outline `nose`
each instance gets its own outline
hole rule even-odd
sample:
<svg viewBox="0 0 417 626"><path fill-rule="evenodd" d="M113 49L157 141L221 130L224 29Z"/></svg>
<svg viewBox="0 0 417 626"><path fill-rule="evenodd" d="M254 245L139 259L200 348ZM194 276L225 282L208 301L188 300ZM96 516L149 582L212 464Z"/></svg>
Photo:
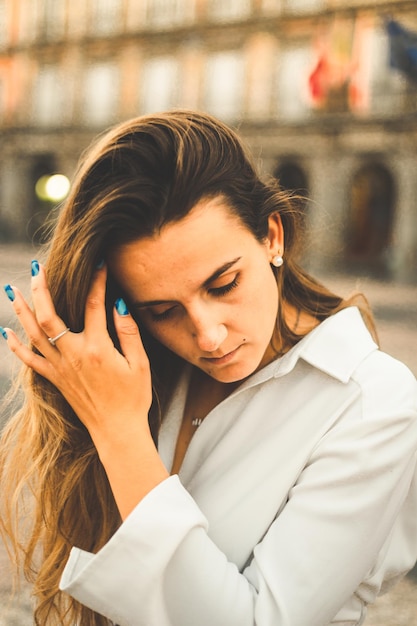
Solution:
<svg viewBox="0 0 417 626"><path fill-rule="evenodd" d="M197 344L200 349L205 352L215 352L221 345L227 336L227 330L225 324L220 324L210 327L206 327L195 333Z"/></svg>
<svg viewBox="0 0 417 626"><path fill-rule="evenodd" d="M192 334L195 339L200 350L204 352L215 352L221 345L226 338L228 333L226 326L218 321L207 315L202 316L201 314L193 319L193 330Z"/></svg>

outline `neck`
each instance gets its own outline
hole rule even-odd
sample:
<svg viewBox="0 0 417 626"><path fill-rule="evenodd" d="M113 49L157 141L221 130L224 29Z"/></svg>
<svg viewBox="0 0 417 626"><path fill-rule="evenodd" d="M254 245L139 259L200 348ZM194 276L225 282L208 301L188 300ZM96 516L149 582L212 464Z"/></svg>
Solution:
<svg viewBox="0 0 417 626"><path fill-rule="evenodd" d="M189 419L194 427L198 427L202 422L207 414L216 406L231 394L239 385L241 381L230 383L223 383L216 380L197 368L194 368L191 377L188 399L187 403Z"/></svg>

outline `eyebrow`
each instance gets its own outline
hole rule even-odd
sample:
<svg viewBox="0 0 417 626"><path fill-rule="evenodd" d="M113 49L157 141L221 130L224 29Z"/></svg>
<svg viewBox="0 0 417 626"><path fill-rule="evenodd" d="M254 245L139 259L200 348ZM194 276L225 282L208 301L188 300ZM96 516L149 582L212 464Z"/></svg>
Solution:
<svg viewBox="0 0 417 626"><path fill-rule="evenodd" d="M225 263L217 269L202 283L202 287L205 288L209 287L210 283L217 279L224 273L233 267L242 257L237 257L230 261ZM137 308L143 308L173 302L172 300L151 300L149 301L135 301L133 305Z"/></svg>

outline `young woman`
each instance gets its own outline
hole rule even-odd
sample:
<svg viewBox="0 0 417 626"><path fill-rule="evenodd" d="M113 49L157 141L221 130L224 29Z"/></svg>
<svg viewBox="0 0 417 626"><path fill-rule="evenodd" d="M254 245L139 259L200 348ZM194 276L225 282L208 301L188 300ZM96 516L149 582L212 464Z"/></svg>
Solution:
<svg viewBox="0 0 417 626"><path fill-rule="evenodd" d="M260 179L235 133L214 118L198 113L179 111L129 120L104 136L86 153L55 229L45 266L32 262L33 310L15 286L5 288L30 343L29 347L9 328L2 330L10 348L23 363L24 404L4 429L1 446L2 531L34 583L36 624L150 626L314 626L363 624L367 605L415 564L417 553L417 383L407 368L378 349L354 300L344 301L314 280L297 264L298 218L290 198L273 182ZM371 324L369 312L363 309L365 322Z"/></svg>

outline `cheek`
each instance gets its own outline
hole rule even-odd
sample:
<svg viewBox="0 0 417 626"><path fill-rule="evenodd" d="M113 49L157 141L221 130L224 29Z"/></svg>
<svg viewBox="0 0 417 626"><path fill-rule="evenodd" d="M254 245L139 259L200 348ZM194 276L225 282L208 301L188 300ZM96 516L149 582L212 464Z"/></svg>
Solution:
<svg viewBox="0 0 417 626"><path fill-rule="evenodd" d="M257 331L260 333L259 338L267 344L270 342L275 330L279 304L278 301L278 292L275 277L272 281L268 281L265 287L266 291L259 295L257 311L256 314L256 326L259 330Z"/></svg>
<svg viewBox="0 0 417 626"><path fill-rule="evenodd" d="M143 325L145 326L149 334L153 336L157 341L172 351L178 354L182 352L181 347L184 348L186 344L186 338L185 333L180 324L175 324L166 322L154 323L144 320L142 320Z"/></svg>
<svg viewBox="0 0 417 626"><path fill-rule="evenodd" d="M263 267L262 271L258 272L257 276L253 283L250 297L251 303L251 309L254 317L260 319L261 316L266 322L265 317L273 319L275 321L278 309L278 288L275 277L270 269L268 263L268 267Z"/></svg>

